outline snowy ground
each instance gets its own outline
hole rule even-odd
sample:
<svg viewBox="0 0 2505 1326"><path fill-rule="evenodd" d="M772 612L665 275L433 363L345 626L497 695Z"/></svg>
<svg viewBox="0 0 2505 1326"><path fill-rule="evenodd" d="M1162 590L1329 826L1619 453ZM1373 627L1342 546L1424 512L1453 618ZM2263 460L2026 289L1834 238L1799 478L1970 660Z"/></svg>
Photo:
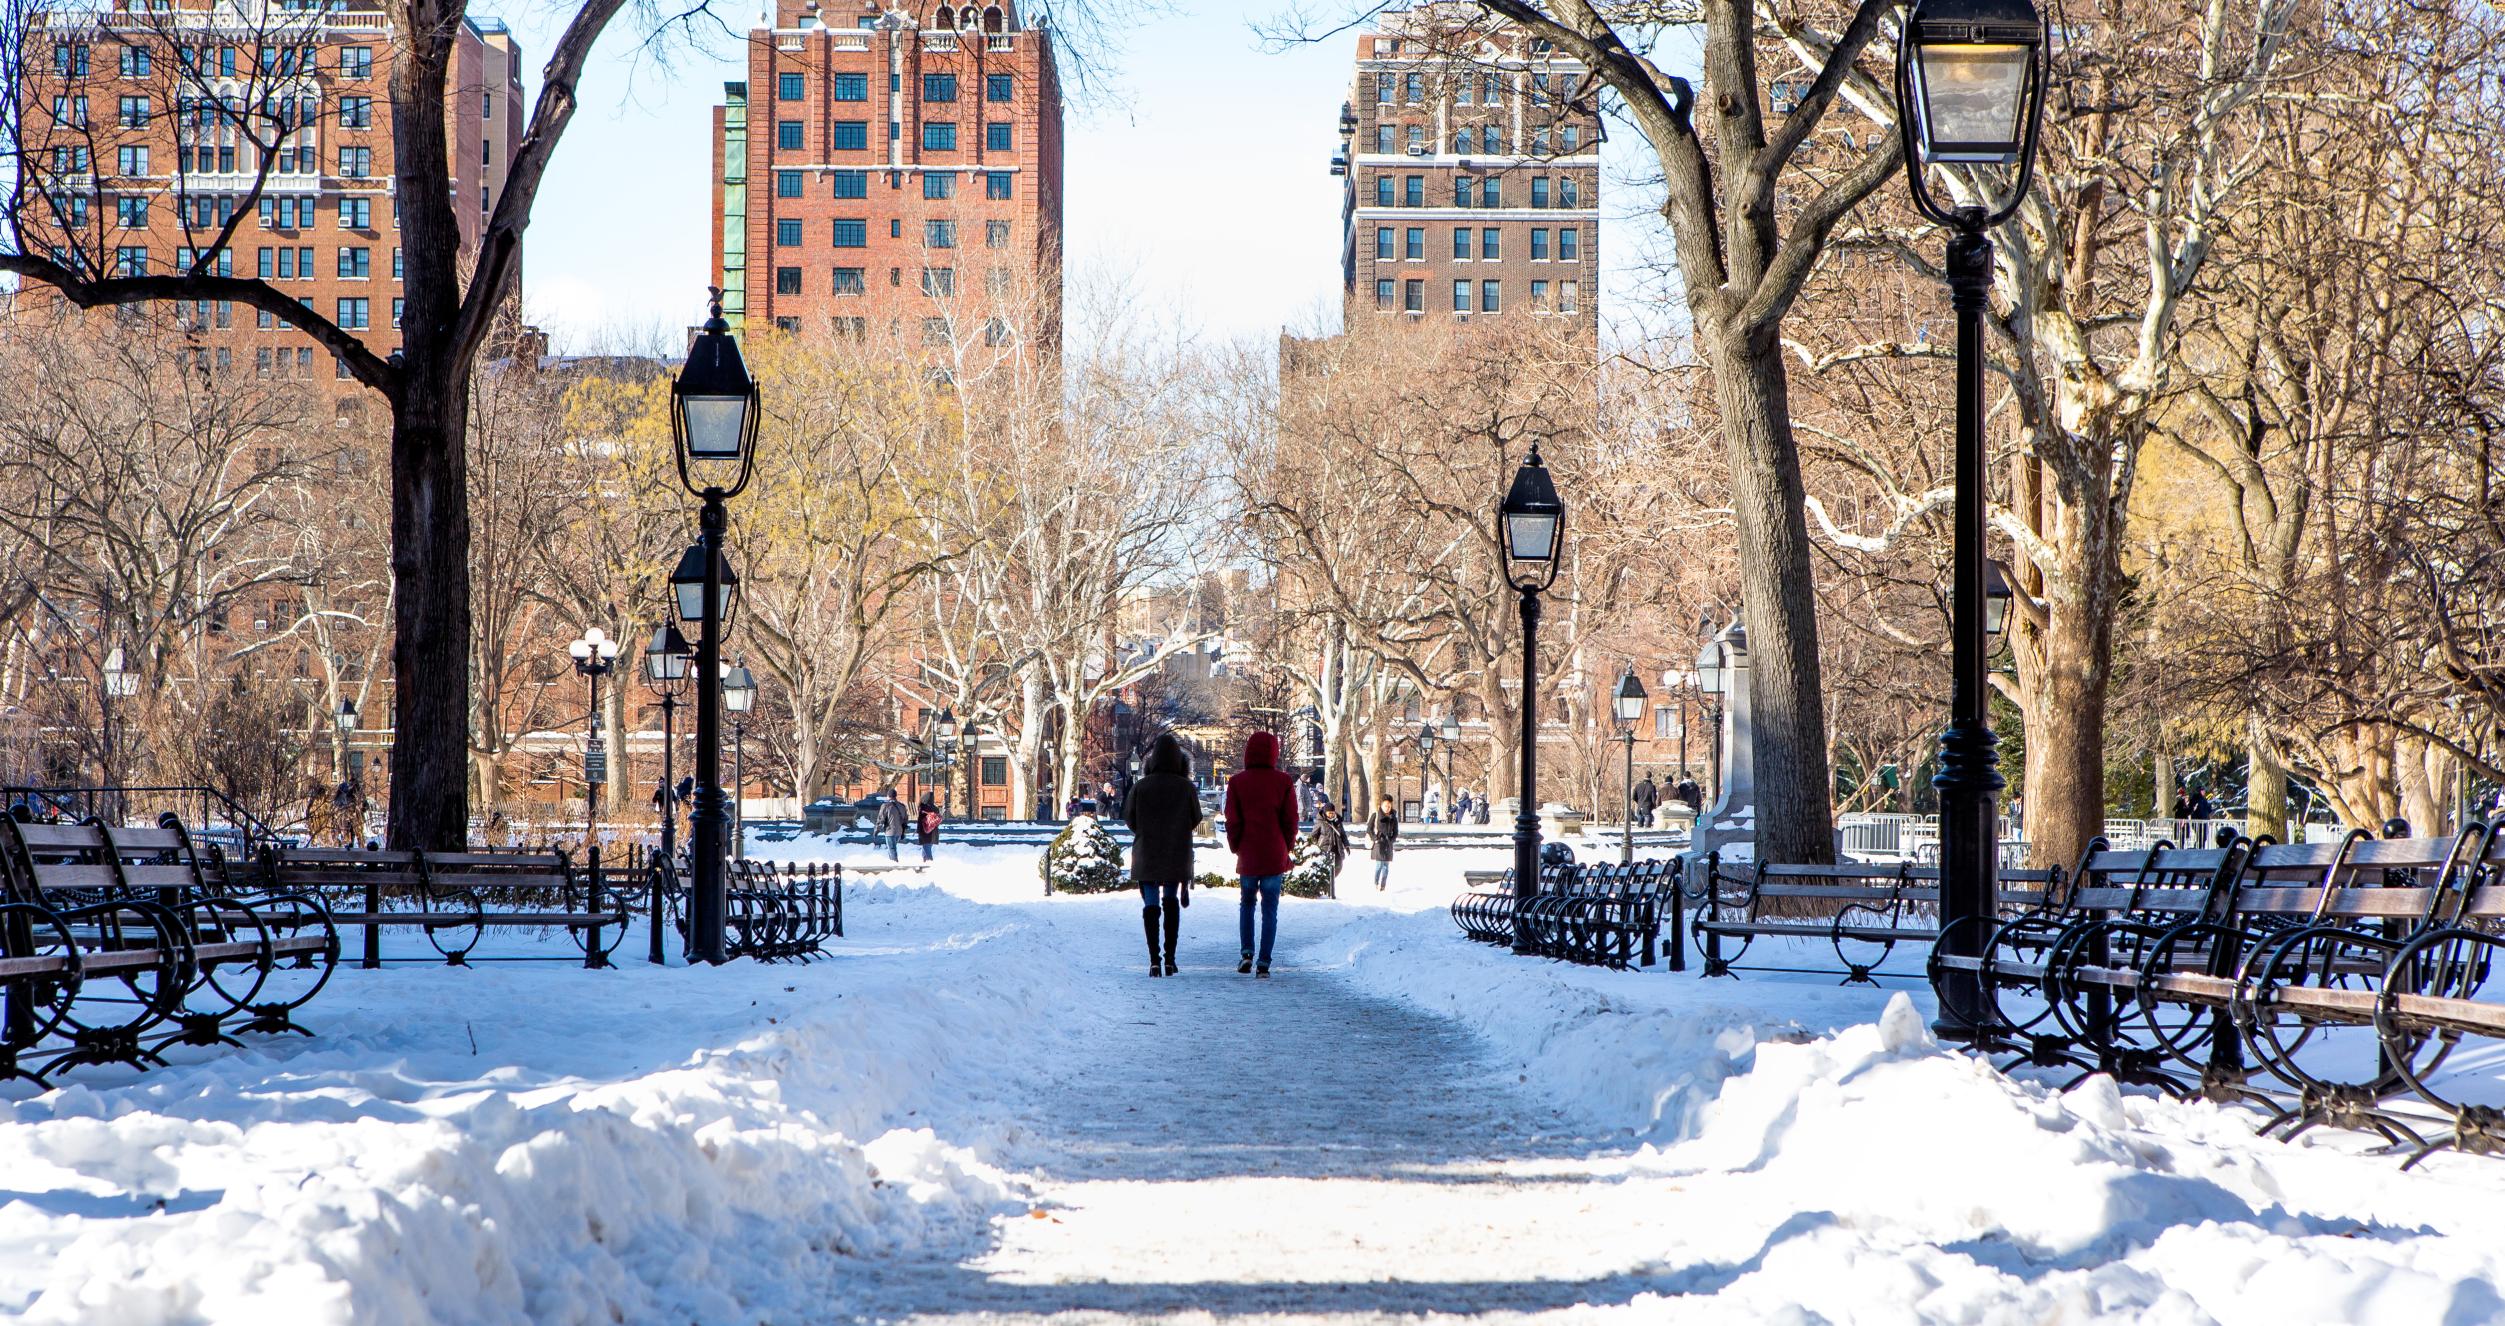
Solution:
<svg viewBox="0 0 2505 1326"><path fill-rule="evenodd" d="M1419 853L1378 896L1352 862L1339 903L1287 902L1281 972L1264 984L1233 974L1233 899L1200 894L1187 918L1181 978L1150 981L1131 897L1041 899L1032 849L943 849L938 867L853 884L838 958L810 965L584 972L561 963L347 972L305 1014L319 1036L189 1056L173 1069L0 1097L0 1317L89 1322L763 1322L992 1319L1813 1321L2471 1323L2505 1320L2505 1162L2441 1155L2407 1176L2348 1134L2258 1141L2252 1112L2011 1080L1928 1042L1918 986L1875 992L1814 976L1733 980L1561 968L1462 942L1442 912L1464 868L1501 868L1502 849Z"/></svg>

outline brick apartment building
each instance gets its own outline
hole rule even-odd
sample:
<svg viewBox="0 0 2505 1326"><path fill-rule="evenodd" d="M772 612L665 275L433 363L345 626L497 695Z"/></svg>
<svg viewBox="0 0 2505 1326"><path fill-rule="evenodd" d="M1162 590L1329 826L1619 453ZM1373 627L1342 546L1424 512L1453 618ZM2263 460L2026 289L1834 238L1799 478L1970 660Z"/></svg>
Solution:
<svg viewBox="0 0 2505 1326"><path fill-rule="evenodd" d="M35 201L22 210L26 243L85 271L156 273L184 271L237 211L247 212L225 248L211 257L216 274L268 278L384 353L397 346L400 284L387 79L393 49L381 9L370 0L268 7L115 0L108 8L50 10L27 43L20 164ZM502 21L470 18L458 36L450 102L449 143L464 243L474 243L505 178L525 121L517 46ZM208 362L285 376L316 376L317 348L266 313L208 300L176 310Z"/></svg>
<svg viewBox="0 0 2505 1326"><path fill-rule="evenodd" d="M774 26L750 34L747 82L726 85L725 102L714 110L714 245L725 312L735 326L771 324L792 331L859 335L874 329L935 347L1028 340L1050 348L1058 340L1062 242L1062 103L1050 33L1024 26L1014 3L885 5L874 0L776 0Z"/></svg>
<svg viewBox="0 0 2505 1326"><path fill-rule="evenodd" d="M1378 28L1358 35L1351 95L1341 115L1342 146L1331 167L1345 177L1343 259L1347 318L1367 312L1476 319L1527 317L1573 317L1596 348L1599 256L1599 123L1592 97L1568 103L1586 74L1581 63L1491 19L1474 5L1427 5L1387 12Z"/></svg>

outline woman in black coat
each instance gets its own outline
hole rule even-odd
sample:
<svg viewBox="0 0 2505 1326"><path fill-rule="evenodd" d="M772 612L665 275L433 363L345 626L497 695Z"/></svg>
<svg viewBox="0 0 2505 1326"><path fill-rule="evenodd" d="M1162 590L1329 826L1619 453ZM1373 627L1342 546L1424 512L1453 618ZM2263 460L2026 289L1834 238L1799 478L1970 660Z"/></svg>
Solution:
<svg viewBox="0 0 2505 1326"><path fill-rule="evenodd" d="M1142 776L1130 791L1123 816L1132 833L1131 880L1139 887L1143 903L1143 931L1148 945L1151 976L1175 974L1181 908L1186 905L1194 864L1194 833L1203 818L1198 793L1191 780L1189 759L1172 733L1161 733L1153 740L1142 762ZM1161 921L1163 948L1160 952Z"/></svg>
<svg viewBox="0 0 2505 1326"><path fill-rule="evenodd" d="M1377 811L1369 820L1370 855L1375 864L1375 881L1379 892L1386 888L1400 827L1400 821L1394 800L1387 795L1380 798Z"/></svg>

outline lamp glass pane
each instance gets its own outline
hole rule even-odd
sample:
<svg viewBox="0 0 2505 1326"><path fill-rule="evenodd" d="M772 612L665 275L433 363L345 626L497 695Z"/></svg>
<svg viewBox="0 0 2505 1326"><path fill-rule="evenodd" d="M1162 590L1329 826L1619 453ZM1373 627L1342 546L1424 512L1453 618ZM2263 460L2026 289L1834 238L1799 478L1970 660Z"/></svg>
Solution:
<svg viewBox="0 0 2505 1326"><path fill-rule="evenodd" d="M749 400L743 396L691 396L681 397L685 416L688 457L696 461L734 461L740 454Z"/></svg>
<svg viewBox="0 0 2505 1326"><path fill-rule="evenodd" d="M1640 695L1620 695L1616 703L1616 716L1623 721L1632 722L1641 718L1644 706L1644 698Z"/></svg>
<svg viewBox="0 0 2505 1326"><path fill-rule="evenodd" d="M2005 592L1986 595L1984 609L1984 628L1987 636L1998 637L2004 630L2009 595Z"/></svg>
<svg viewBox="0 0 2505 1326"><path fill-rule="evenodd" d="M1543 563L1553 559L1555 539L1559 519L1556 515L1547 513L1509 514L1505 515L1509 555L1517 561Z"/></svg>
<svg viewBox="0 0 2505 1326"><path fill-rule="evenodd" d="M2032 67L2031 47L2019 44L1992 44L1957 41L1923 44L1917 48L1916 73L1921 109L1924 156L1929 160L1998 163L2014 162L2022 143L2026 86Z"/></svg>
<svg viewBox="0 0 2505 1326"><path fill-rule="evenodd" d="M700 579L691 581L673 581L679 612L682 620L693 623L703 621L704 584Z"/></svg>

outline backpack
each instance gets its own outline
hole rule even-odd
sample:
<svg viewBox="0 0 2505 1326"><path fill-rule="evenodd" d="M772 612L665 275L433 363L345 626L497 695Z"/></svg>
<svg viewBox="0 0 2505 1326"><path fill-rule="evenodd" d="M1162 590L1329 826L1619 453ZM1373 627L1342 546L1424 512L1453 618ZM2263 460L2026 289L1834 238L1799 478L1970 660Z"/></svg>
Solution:
<svg viewBox="0 0 2505 1326"><path fill-rule="evenodd" d="M936 808L922 810L918 822L918 832L923 835L936 835L941 825L941 814Z"/></svg>

